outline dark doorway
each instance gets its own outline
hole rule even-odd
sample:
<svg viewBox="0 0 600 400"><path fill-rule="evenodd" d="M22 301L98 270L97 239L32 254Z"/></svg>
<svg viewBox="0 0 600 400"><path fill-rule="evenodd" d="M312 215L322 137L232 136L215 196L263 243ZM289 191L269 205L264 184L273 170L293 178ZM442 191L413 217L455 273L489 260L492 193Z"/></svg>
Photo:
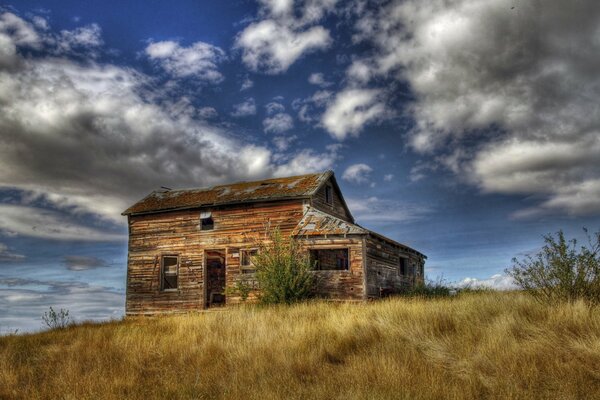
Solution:
<svg viewBox="0 0 600 400"><path fill-rule="evenodd" d="M206 264L205 305L206 308L212 307L225 306L225 286L226 282L225 259L225 250L205 250L205 257Z"/></svg>

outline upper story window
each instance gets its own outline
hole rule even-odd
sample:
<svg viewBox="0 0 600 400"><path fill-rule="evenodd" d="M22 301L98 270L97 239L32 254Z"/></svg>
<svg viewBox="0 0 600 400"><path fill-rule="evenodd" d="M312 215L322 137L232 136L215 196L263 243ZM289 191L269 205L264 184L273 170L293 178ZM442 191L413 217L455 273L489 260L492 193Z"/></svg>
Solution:
<svg viewBox="0 0 600 400"><path fill-rule="evenodd" d="M213 230L214 228L214 222L212 217L212 213L209 211L204 211L200 213L200 230Z"/></svg>
<svg viewBox="0 0 600 400"><path fill-rule="evenodd" d="M162 290L176 290L178 287L178 276L179 256L162 256L161 263L162 279L161 286Z"/></svg>
<svg viewBox="0 0 600 400"><path fill-rule="evenodd" d="M247 250L241 250L241 255L240 268L242 273L253 273L257 271L253 262L253 258L258 254L258 249L249 249Z"/></svg>
<svg viewBox="0 0 600 400"><path fill-rule="evenodd" d="M326 203L332 205L333 203L333 191L331 186L327 185L325 188L325 197Z"/></svg>

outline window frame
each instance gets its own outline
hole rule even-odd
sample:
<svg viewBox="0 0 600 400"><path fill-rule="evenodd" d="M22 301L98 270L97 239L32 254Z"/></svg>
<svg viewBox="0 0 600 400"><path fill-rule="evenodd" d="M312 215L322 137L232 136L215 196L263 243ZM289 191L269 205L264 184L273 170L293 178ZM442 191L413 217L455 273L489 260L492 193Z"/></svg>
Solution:
<svg viewBox="0 0 600 400"><path fill-rule="evenodd" d="M333 206L333 187L330 185L326 185L325 188L325 200L326 204Z"/></svg>
<svg viewBox="0 0 600 400"><path fill-rule="evenodd" d="M180 258L179 254L162 254L160 261L161 272L160 277L161 277L160 286L161 292L175 292L179 290L179 276ZM176 258L176 263L175 274L171 273L167 274L165 270L165 258ZM176 276L176 288L165 288L165 276Z"/></svg>
<svg viewBox="0 0 600 400"><path fill-rule="evenodd" d="M251 258L248 258L249 263L248 264L244 264L245 258L245 254L253 252L257 255L259 250L258 248L246 248L244 249L240 249L240 273L246 275L252 274L256 273L256 266L251 262ZM248 256L246 257L250 257L252 256Z"/></svg>
<svg viewBox="0 0 600 400"><path fill-rule="evenodd" d="M309 257L311 261L317 261L317 262L311 271L325 271L342 272L346 272L350 271L351 249L348 247L331 248L331 247L322 247L317 248L308 248L309 253ZM315 252L326 251L346 251L346 264L345 268L327 269L321 269L320 264L318 260L314 260L311 253L317 251ZM335 262L337 263L338 258ZM317 267L319 268L314 268Z"/></svg>
<svg viewBox="0 0 600 400"><path fill-rule="evenodd" d="M399 276L404 277L408 277L409 275L408 271L409 257L407 257L399 256L398 273Z"/></svg>
<svg viewBox="0 0 600 400"><path fill-rule="evenodd" d="M214 220L211 214L211 216L204 218L200 218L200 231L204 232L205 231L212 231L215 229L215 225ZM205 228L204 221L207 221L205 220L210 220L212 223L210 225L206 225L206 226L210 226L210 228Z"/></svg>

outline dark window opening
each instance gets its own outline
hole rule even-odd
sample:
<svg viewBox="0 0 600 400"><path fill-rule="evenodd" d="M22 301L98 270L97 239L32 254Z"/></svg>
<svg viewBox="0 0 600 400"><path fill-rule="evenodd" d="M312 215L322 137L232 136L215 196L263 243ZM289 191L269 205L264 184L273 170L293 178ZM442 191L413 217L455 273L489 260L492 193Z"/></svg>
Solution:
<svg viewBox="0 0 600 400"><path fill-rule="evenodd" d="M399 268L399 272L401 276L406 276L407 274L407 269L408 259L400 257Z"/></svg>
<svg viewBox="0 0 600 400"><path fill-rule="evenodd" d="M170 290L177 289L178 285L178 256L162 256L162 290Z"/></svg>
<svg viewBox="0 0 600 400"><path fill-rule="evenodd" d="M254 249L247 250L241 250L241 257L240 268L242 273L254 273L256 270L255 266L253 262L253 258L258 254L258 250Z"/></svg>
<svg viewBox="0 0 600 400"><path fill-rule="evenodd" d="M332 205L333 203L333 198L332 187L330 186L326 186L325 191L325 197L326 203Z"/></svg>
<svg viewBox="0 0 600 400"><path fill-rule="evenodd" d="M316 250L310 250L310 258L315 270L348 270L349 264L348 249L320 249Z"/></svg>
<svg viewBox="0 0 600 400"><path fill-rule="evenodd" d="M211 216L206 218L201 218L200 222L201 220L200 226L201 230L213 230L214 228L214 222Z"/></svg>

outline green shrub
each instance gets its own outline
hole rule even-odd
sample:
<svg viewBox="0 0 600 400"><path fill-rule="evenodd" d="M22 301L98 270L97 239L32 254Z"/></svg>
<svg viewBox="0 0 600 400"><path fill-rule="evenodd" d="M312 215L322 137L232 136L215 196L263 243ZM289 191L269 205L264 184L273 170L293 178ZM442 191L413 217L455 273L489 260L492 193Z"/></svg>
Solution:
<svg viewBox="0 0 600 400"><path fill-rule="evenodd" d="M513 266L505 272L514 279L518 286L545 302L568 301L582 299L593 304L600 304L600 232L596 232L592 237L584 227L588 239L589 247L583 246L578 248L576 239L566 240L562 230L556 233L556 238L550 234L544 236L545 244L540 252L533 256L528 256L522 260L513 259Z"/></svg>
<svg viewBox="0 0 600 400"><path fill-rule="evenodd" d="M312 296L316 277L314 273L308 252L304 251L293 238L288 239L283 237L278 228L268 234L270 240L259 243L259 253L253 257L253 263L256 269L256 277L260 290L259 299L264 304L273 304L282 303L289 304L307 299Z"/></svg>

